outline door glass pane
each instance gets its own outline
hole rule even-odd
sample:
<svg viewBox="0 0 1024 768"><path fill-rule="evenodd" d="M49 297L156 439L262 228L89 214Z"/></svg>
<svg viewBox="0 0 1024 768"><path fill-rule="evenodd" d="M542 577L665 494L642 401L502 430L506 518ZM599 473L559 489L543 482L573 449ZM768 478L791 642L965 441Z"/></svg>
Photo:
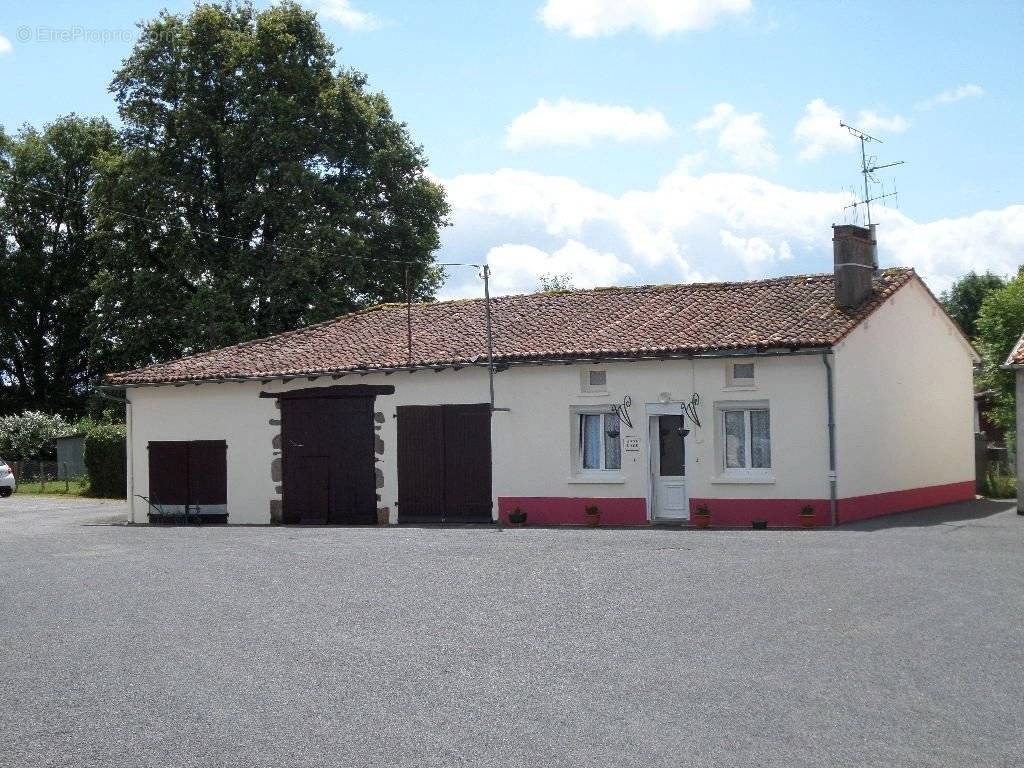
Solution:
<svg viewBox="0 0 1024 768"><path fill-rule="evenodd" d="M658 417L659 435L659 476L667 476L676 477L685 475L685 453L684 438L682 432L684 428L684 420L682 415L662 415Z"/></svg>
<svg viewBox="0 0 1024 768"><path fill-rule="evenodd" d="M769 410L750 410L751 436L751 467L756 468L771 468L771 449Z"/></svg>
<svg viewBox="0 0 1024 768"><path fill-rule="evenodd" d="M605 450L605 469L613 470L617 470L621 468L621 445L620 422L619 416L615 414L609 414L604 416L605 428L604 442Z"/></svg>
<svg viewBox="0 0 1024 768"><path fill-rule="evenodd" d="M601 431L601 416L594 414L585 414L580 416L582 465L584 469L600 469Z"/></svg>
<svg viewBox="0 0 1024 768"><path fill-rule="evenodd" d="M724 411L725 449L725 460L726 468L744 468L745 464L746 443L744 411Z"/></svg>

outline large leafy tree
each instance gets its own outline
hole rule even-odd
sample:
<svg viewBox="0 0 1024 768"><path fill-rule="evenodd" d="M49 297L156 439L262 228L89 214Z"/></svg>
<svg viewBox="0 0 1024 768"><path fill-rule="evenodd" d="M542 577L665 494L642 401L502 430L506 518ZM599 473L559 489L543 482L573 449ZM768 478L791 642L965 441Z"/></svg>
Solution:
<svg viewBox="0 0 1024 768"><path fill-rule="evenodd" d="M942 293L941 300L947 312L971 339L977 334L976 321L983 302L989 293L1003 287L1006 283L1005 279L989 271L981 274L972 271L953 283L950 289Z"/></svg>
<svg viewBox="0 0 1024 768"><path fill-rule="evenodd" d="M992 291L985 297L978 314L976 326L976 344L982 357L981 385L995 390L995 405L990 414L995 421L1005 428L1012 431L1015 425L1015 387L1014 372L1001 369L1003 364L1024 331L1024 269L1003 287Z"/></svg>
<svg viewBox="0 0 1024 768"><path fill-rule="evenodd" d="M142 36L111 84L123 123L123 154L111 158L94 200L102 209L100 238L105 256L98 284L102 295L95 324L96 355L104 369L120 368L290 329L384 300L431 297L441 276L431 261L448 211L442 189L425 175L425 158L382 94L370 92L361 73L336 67L334 52L312 13L289 1L265 10L231 3L199 5L187 16L164 13L142 27Z"/></svg>
<svg viewBox="0 0 1024 768"><path fill-rule="evenodd" d="M92 236L95 220L87 202L100 158L115 153L116 134L107 121L69 116L46 126L42 131L27 127L12 137L0 132L0 369L0 412L14 412L25 408L72 413L80 410L92 373L87 354L86 329L96 298L93 282L99 266Z"/></svg>

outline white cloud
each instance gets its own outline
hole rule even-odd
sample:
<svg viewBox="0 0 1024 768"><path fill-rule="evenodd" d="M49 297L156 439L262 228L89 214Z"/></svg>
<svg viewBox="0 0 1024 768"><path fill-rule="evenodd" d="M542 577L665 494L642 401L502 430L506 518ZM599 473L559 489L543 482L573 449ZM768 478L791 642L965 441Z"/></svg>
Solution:
<svg viewBox="0 0 1024 768"><path fill-rule="evenodd" d="M1024 205L1015 205L998 210L984 210L965 216L941 219L918 224L890 210L882 209L882 224L889 224L889 231L880 226L880 248L897 257L901 263L915 266L936 293L946 290L954 281L969 271L983 272L987 270L1003 275L1016 275L1024 248Z"/></svg>
<svg viewBox="0 0 1024 768"><path fill-rule="evenodd" d="M751 8L751 0L548 0L538 14L547 28L563 31L574 37L585 38L613 35L630 29L637 29L653 36L660 37L677 32L702 29L712 26L724 15L744 13Z"/></svg>
<svg viewBox="0 0 1024 768"><path fill-rule="evenodd" d="M856 127L867 133L877 132L900 133L906 131L910 122L900 115L884 116L870 110L865 110L858 113Z"/></svg>
<svg viewBox="0 0 1024 768"><path fill-rule="evenodd" d="M492 289L497 294L527 293L538 290L541 276L548 274L571 274L573 288L589 288L619 284L632 279L636 271L632 266L621 261L613 254L598 252L575 240L569 239L558 249L550 253L530 245L520 244L505 244L489 249L486 259L493 271Z"/></svg>
<svg viewBox="0 0 1024 768"><path fill-rule="evenodd" d="M0 33L0 55L5 54L11 53L13 51L13 47L9 39L4 36Z"/></svg>
<svg viewBox="0 0 1024 768"><path fill-rule="evenodd" d="M720 232L720 239L722 247L728 252L736 256L743 265L748 275L754 277L763 275L767 269L778 262L792 259L792 254L787 242L782 240L776 248L760 237L742 238L723 228Z"/></svg>
<svg viewBox="0 0 1024 768"><path fill-rule="evenodd" d="M738 166L745 169L773 166L779 160L767 130L762 126L760 113L740 114L732 104L720 103L714 107L711 113L693 126L699 132L718 132L718 146L723 152L727 153Z"/></svg>
<svg viewBox="0 0 1024 768"><path fill-rule="evenodd" d="M672 130L662 114L652 109L638 111L626 106L602 105L561 99L554 104L542 99L532 109L516 117L506 129L506 146L511 149L520 149L533 146L552 145L565 145L589 147L599 140L612 140L617 142L658 140L671 136Z"/></svg>
<svg viewBox="0 0 1024 768"><path fill-rule="evenodd" d="M353 31L367 31L380 28L384 24L381 19L371 14L356 9L352 4L351 0L321 0L316 8L319 18L332 20Z"/></svg>
<svg viewBox="0 0 1024 768"><path fill-rule="evenodd" d="M684 165L670 172L656 186L612 196L568 178L507 169L485 174L467 174L444 181L453 212L454 226L445 230L441 257L455 261L477 261L486 253L493 268L496 293L536 290L541 273L571 273L576 286L682 282L712 279L744 279L788 273L828 272L832 267L831 223L842 223L845 195L793 189L747 174L708 173L698 176ZM937 293L968 270L1014 273L1024 245L1024 209L1024 205L953 218L917 223L900 212L880 207L872 211L878 223L881 264L915 266ZM479 296L480 284L471 270L452 269L442 296Z"/></svg>
<svg viewBox="0 0 1024 768"><path fill-rule="evenodd" d="M946 105L970 98L975 98L984 95L984 90L979 86L975 84L965 84L941 92L933 97L917 104L915 108L922 111L928 110L938 106Z"/></svg>
<svg viewBox="0 0 1024 768"><path fill-rule="evenodd" d="M794 130L794 138L804 145L800 152L800 158L808 160L813 160L831 151L850 149L854 146L855 140L846 129L839 125L843 115L835 108L830 106L822 99L818 98L807 104L804 115L797 123Z"/></svg>
<svg viewBox="0 0 1024 768"><path fill-rule="evenodd" d="M822 98L817 98L807 104L804 114L794 128L794 138L803 145L799 155L801 159L814 160L830 152L850 150L857 146L857 141L846 128L840 126L843 116L839 109L828 104ZM909 121L900 115L883 116L872 110L862 110L857 114L855 126L868 133L872 132L901 133L909 127Z"/></svg>

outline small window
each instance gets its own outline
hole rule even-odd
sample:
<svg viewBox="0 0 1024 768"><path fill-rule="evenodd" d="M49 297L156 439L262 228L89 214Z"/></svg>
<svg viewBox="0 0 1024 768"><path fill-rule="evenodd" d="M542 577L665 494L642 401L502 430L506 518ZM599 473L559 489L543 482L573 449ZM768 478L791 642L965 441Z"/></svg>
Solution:
<svg viewBox="0 0 1024 768"><path fill-rule="evenodd" d="M724 469L729 470L762 470L771 468L771 443L769 410L765 409L736 409L722 411L723 424L722 429L724 448Z"/></svg>
<svg viewBox="0 0 1024 768"><path fill-rule="evenodd" d="M607 387L607 372L604 370L595 370L587 369L582 372L581 390L588 393L593 392L605 392Z"/></svg>
<svg viewBox="0 0 1024 768"><path fill-rule="evenodd" d="M620 423L618 415L607 413L579 413L579 447L580 467L582 471L621 470L621 446Z"/></svg>
<svg viewBox="0 0 1024 768"><path fill-rule="evenodd" d="M754 386L754 363L727 363L727 386Z"/></svg>

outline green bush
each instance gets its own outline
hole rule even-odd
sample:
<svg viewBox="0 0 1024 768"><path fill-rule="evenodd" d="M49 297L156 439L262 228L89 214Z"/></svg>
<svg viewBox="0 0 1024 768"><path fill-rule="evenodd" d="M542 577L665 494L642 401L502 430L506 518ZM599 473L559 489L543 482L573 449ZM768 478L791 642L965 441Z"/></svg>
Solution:
<svg viewBox="0 0 1024 768"><path fill-rule="evenodd" d="M8 461L34 459L53 452L53 440L71 431L71 426L59 415L52 415L34 411L26 411L20 414L0 417L0 456Z"/></svg>
<svg viewBox="0 0 1024 768"><path fill-rule="evenodd" d="M86 431L84 446L84 460L89 478L89 496L105 498L126 498L126 427L121 424L94 424Z"/></svg>
<svg viewBox="0 0 1024 768"><path fill-rule="evenodd" d="M1002 472L998 468L989 471L985 477L981 489L982 495L991 498L1002 499L1013 498L1017 496L1016 481L1016 477L1011 474Z"/></svg>

